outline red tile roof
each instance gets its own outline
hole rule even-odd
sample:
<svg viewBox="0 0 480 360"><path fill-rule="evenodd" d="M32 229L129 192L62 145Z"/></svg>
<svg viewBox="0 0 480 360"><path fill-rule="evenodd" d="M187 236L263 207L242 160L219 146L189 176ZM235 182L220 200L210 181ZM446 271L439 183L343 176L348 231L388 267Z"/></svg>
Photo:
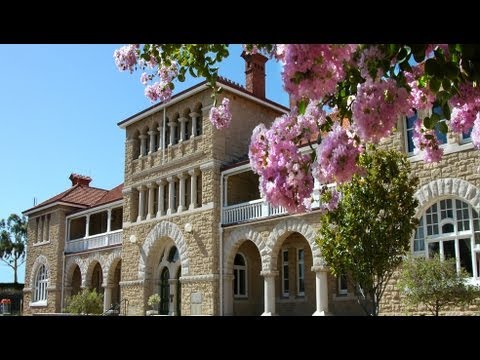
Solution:
<svg viewBox="0 0 480 360"><path fill-rule="evenodd" d="M97 206L115 201L124 199L123 198L122 190L123 188L123 183L122 183L104 194L93 206Z"/></svg>

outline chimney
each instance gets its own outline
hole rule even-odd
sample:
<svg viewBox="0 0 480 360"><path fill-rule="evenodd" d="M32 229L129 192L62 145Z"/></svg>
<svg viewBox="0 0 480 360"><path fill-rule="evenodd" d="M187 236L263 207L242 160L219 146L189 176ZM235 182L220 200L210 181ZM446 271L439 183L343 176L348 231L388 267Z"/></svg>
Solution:
<svg viewBox="0 0 480 360"><path fill-rule="evenodd" d="M90 177L81 175L79 174L72 173L69 178L71 180L72 184L72 186L78 185L83 186L89 186L89 184L92 180Z"/></svg>
<svg viewBox="0 0 480 360"><path fill-rule="evenodd" d="M256 97L264 99L265 97L265 62L269 59L264 56L258 53L254 54L247 54L244 50L241 55L245 62L246 86L246 90L251 93Z"/></svg>

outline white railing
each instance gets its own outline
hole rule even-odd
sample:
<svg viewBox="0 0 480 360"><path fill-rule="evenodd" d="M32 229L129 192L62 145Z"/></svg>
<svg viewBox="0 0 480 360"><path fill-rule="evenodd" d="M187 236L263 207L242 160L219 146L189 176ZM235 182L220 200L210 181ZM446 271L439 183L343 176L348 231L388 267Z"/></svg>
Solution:
<svg viewBox="0 0 480 360"><path fill-rule="evenodd" d="M71 253L84 251L108 246L117 245L122 244L122 230L117 230L112 232L96 235L74 240L70 240L66 242L65 252Z"/></svg>
<svg viewBox="0 0 480 360"><path fill-rule="evenodd" d="M288 213L286 209L282 207L274 207L262 199L258 199L252 201L234 205L223 207L222 212L222 225L232 224L239 223L286 214ZM316 187L313 192L313 196L312 209L316 209L320 207L319 193L320 189ZM335 187L335 184L328 184L329 188Z"/></svg>

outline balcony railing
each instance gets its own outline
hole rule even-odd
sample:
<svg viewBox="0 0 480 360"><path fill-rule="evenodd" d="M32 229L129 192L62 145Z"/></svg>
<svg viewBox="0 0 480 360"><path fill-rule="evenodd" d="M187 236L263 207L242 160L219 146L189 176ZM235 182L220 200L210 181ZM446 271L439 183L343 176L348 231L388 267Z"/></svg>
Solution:
<svg viewBox="0 0 480 360"><path fill-rule="evenodd" d="M79 239L67 241L66 245L65 252L69 253L73 253L109 246L116 245L120 245L122 242L122 230L117 230L112 232L96 235L91 236Z"/></svg>
<svg viewBox="0 0 480 360"><path fill-rule="evenodd" d="M263 199L258 199L247 202L224 207L222 210L222 224L226 225L230 224L234 224L276 216L289 213L282 207L274 207L268 203ZM319 208L320 204L319 197L319 188L314 188L313 195L312 209ZM335 187L335 183L327 186L330 188Z"/></svg>

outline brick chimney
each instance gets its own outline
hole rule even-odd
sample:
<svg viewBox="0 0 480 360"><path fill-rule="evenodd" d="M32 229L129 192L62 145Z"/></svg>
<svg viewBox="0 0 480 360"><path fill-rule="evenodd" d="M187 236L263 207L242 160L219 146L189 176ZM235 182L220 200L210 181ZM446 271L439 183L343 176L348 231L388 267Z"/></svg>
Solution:
<svg viewBox="0 0 480 360"><path fill-rule="evenodd" d="M78 184L81 186L89 186L89 184L92 180L90 177L81 175L79 174L72 173L69 178L71 180L72 184L72 186L74 186Z"/></svg>
<svg viewBox="0 0 480 360"><path fill-rule="evenodd" d="M265 64L268 58L258 53L256 54L247 54L244 50L241 55L245 62L246 86L246 90L251 93L255 96L259 98L265 98Z"/></svg>

